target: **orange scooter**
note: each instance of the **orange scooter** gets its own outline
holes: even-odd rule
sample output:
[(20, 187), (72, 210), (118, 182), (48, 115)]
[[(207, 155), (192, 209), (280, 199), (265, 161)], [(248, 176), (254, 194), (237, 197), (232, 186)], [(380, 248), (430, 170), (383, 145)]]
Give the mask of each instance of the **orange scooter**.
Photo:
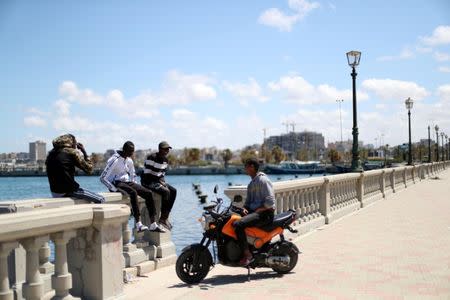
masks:
[[(220, 210), (223, 200), (216, 197), (217, 201), (204, 207), (204, 212), (200, 220), (204, 229), (203, 237), (200, 243), (193, 244), (185, 247), (176, 262), (176, 274), (184, 283), (193, 284), (201, 282), (207, 275), (212, 266), (218, 262), (225, 266), (236, 267), (242, 267), (239, 262), (243, 255), (238, 243), (233, 223), (241, 218), (242, 209), (236, 206), (240, 199), (236, 197), (227, 209)], [(279, 274), (289, 273), (297, 264), (299, 251), (295, 244), (285, 240), (283, 233), (285, 229), (296, 232), (290, 225), (295, 221), (295, 212), (291, 210), (275, 216), (272, 224), (261, 227), (249, 227), (245, 229), (250, 250), (253, 256), (252, 262), (247, 266), (248, 271), (252, 268), (271, 268)], [(209, 249), (212, 244), (214, 260)], [(271, 242), (273, 238), (279, 236), (279, 240)], [(217, 194), (217, 185), (214, 189), (214, 193)]]

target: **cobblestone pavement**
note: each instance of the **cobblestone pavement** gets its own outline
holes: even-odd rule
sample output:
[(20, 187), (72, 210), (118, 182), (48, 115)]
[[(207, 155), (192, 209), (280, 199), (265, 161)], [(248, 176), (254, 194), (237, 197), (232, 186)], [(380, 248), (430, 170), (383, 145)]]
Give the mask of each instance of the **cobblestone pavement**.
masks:
[(450, 171), (446, 170), (439, 175), (439, 179), (427, 179), (423, 182), (410, 186), (371, 205), (295, 240), (302, 252), (297, 267), (289, 274), (280, 277), (269, 269), (252, 270), (251, 282), (247, 282), (247, 269), (216, 266), (201, 284), (192, 286), (182, 283), (176, 276), (174, 266), (164, 268), (148, 274), (148, 278), (139, 278), (125, 287), (126, 299), (297, 299), (450, 299)]

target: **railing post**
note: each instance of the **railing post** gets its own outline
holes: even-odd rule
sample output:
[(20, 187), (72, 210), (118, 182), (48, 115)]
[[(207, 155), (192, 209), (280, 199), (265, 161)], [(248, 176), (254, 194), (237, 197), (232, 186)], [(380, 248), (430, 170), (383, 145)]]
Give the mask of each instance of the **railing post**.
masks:
[(407, 180), (407, 176), (406, 175), (407, 169), (405, 166), (403, 169), (403, 174), (402, 174), (404, 186), (406, 188), (407, 186), (407, 182), (406, 184)]
[(10, 288), (8, 273), (8, 267), (7, 258), (11, 251), (19, 246), (18, 242), (5, 242), (0, 244), (0, 300), (14, 300), (14, 292)]
[(395, 169), (392, 169), (392, 171), (390, 177), (392, 192), (395, 193)]
[(363, 199), (364, 195), (364, 172), (361, 172), (359, 177), (357, 181), (357, 197), (361, 207), (364, 207)]
[(331, 220), (330, 207), (331, 198), (330, 193), (330, 182), (329, 178), (325, 178), (323, 183), (321, 196), (319, 202), (320, 213), (325, 217), (325, 224), (329, 224)]
[(33, 237), (22, 240), (21, 243), (24, 247), (26, 251), (26, 281), (23, 286), (23, 296), (28, 300), (39, 300), (43, 297), (44, 293), (44, 283), (41, 276), (39, 269), (39, 250), (49, 239), (49, 235), (44, 235), (46, 236)]
[(380, 191), (382, 195), (383, 198), (385, 198), (385, 170), (383, 169), (381, 173), (381, 176), (379, 181), (380, 185)]
[(72, 287), (72, 277), (68, 270), (67, 251), (67, 245), (70, 239), (76, 236), (76, 231), (72, 230), (70, 231), (59, 232), (51, 235), (51, 239), (54, 241), (55, 247), (55, 272), (52, 277), (52, 287), (55, 291), (55, 295), (51, 300), (74, 299), (78, 299), (73, 297), (69, 293), (69, 291)]

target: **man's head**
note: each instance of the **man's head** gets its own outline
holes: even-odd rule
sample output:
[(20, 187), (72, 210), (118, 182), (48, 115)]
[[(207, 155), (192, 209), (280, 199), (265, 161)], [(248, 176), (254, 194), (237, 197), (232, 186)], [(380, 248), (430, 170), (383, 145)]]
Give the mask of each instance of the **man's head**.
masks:
[(54, 148), (74, 148), (76, 149), (77, 142), (75, 136), (71, 134), (65, 134), (55, 138), (52, 142)]
[(134, 142), (128, 141), (124, 143), (122, 150), (125, 157), (131, 157), (133, 155), (135, 148), (135, 147), (133, 143)]
[(244, 165), (246, 173), (253, 178), (257, 173), (259, 169), (259, 163), (257, 159), (255, 158), (250, 158), (246, 160)]
[(159, 152), (159, 154), (163, 156), (167, 156), (167, 155), (172, 147), (165, 141), (161, 141), (163, 142), (160, 142), (158, 146)]

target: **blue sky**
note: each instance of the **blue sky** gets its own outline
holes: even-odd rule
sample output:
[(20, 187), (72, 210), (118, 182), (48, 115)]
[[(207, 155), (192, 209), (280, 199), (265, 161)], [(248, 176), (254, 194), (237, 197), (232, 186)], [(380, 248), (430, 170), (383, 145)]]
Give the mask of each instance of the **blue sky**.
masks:
[(403, 103), (408, 96), (415, 101), (412, 113), (413, 140), (427, 137), (427, 126), (437, 124), (450, 136), (450, 1), (307, 1), (303, 0), (259, 1), (19, 1), (2, 0), (0, 4), (0, 95), (1, 106), (0, 126), (4, 128), (0, 145), (0, 152), (27, 151), (29, 142), (40, 139), (50, 143), (55, 136), (68, 132), (74, 133), (90, 152), (120, 147), (125, 140), (133, 140), (138, 148), (155, 148), (160, 140), (168, 140), (175, 148), (216, 146), (222, 148), (237, 149), (249, 144), (262, 143), (264, 127), (268, 136), (286, 132), (283, 122), (296, 122), (295, 131), (311, 130), (323, 133), (326, 141), (340, 140), (339, 109), (336, 100), (343, 99), (342, 118), (344, 139), (351, 138), (352, 117), (350, 68), (344, 55), (348, 50), (362, 51), (361, 62), (357, 69), (358, 107), (358, 124), (361, 140), (367, 143), (381, 142), (396, 145), (407, 141), (407, 112)]

